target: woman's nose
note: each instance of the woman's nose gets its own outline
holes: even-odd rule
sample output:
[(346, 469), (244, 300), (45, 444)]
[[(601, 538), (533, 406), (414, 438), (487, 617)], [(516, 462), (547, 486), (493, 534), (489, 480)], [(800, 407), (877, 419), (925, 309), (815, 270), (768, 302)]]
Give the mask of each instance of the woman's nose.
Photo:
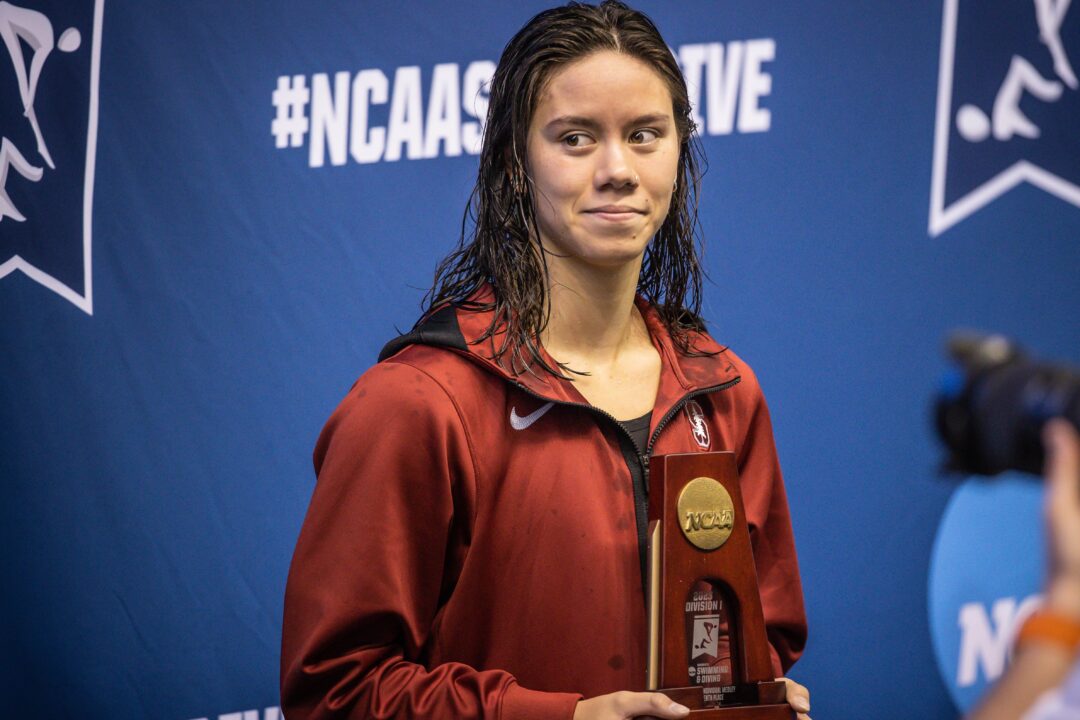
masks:
[(626, 149), (621, 143), (613, 143), (607, 145), (603, 150), (598, 161), (599, 162), (596, 172), (596, 182), (599, 188), (610, 187), (617, 189), (636, 186), (639, 181), (637, 174), (634, 170)]

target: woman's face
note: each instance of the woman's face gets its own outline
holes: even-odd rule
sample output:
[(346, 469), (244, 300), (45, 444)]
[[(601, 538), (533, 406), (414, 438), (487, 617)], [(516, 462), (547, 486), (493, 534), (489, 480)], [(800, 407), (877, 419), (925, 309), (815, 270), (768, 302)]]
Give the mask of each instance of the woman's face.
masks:
[(593, 53), (554, 72), (542, 92), (528, 131), (527, 162), (542, 246), (553, 255), (598, 267), (615, 267), (640, 260), (647, 245), (668, 213), (677, 173), (680, 144), (669, 90), (660, 75), (640, 60), (612, 51)]

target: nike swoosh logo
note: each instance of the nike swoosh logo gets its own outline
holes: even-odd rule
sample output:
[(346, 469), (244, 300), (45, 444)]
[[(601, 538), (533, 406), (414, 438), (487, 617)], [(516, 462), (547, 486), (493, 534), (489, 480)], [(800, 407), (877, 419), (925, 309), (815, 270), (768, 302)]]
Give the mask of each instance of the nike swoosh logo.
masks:
[(549, 402), (526, 416), (519, 416), (516, 412), (516, 407), (512, 408), (510, 416), (510, 423), (513, 429), (520, 431), (529, 427), (554, 406), (554, 402)]

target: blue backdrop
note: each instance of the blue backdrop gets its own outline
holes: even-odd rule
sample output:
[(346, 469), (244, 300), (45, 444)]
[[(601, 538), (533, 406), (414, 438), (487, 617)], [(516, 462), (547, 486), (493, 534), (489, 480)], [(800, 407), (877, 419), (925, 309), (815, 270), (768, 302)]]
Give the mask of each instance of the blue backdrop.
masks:
[[(2, 588), (0, 711), (3, 716), (276, 720), (280, 620), (286, 569), (314, 481), (309, 454), (324, 420), (385, 340), (412, 324), (438, 258), (453, 245), (476, 167), (475, 144), (486, 103), (483, 86), (506, 39), (546, 2), (372, 2), (18, 0), (1, 4), (0, 82), (0, 581)], [(779, 2), (642, 2), (677, 53), (693, 88), (709, 166), (701, 205), (708, 274), (704, 311), (714, 335), (754, 364), (770, 401), (795, 524), (811, 630), (807, 653), (791, 674), (812, 689), (815, 717), (953, 717), (1002, 668), (1011, 627), (1037, 601), (1042, 565), (1038, 523), (1039, 485), (1017, 480), (975, 487), (937, 477), (939, 453), (928, 423), (929, 398), (945, 365), (938, 348), (950, 327), (1001, 330), (1049, 357), (1080, 362), (1080, 172), (1079, 9), (1063, 3), (955, 0), (921, 4), (810, 0)], [(1014, 526), (1015, 541), (993, 543), (1002, 521)]]

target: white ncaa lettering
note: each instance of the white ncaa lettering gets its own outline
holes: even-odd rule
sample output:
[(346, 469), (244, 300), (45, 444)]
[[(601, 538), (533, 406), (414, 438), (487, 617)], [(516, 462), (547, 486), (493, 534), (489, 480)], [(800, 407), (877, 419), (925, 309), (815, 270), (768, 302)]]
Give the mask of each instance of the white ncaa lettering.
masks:
[(980, 666), (987, 682), (991, 682), (1000, 677), (1009, 658), (1012, 641), (1022, 622), (1043, 603), (1041, 595), (1032, 595), (1019, 602), (1013, 597), (1000, 598), (994, 602), (988, 615), (985, 604), (978, 602), (965, 603), (959, 610), (958, 621), (960, 629), (960, 647), (956, 682), (959, 687), (967, 687), (976, 683)]
[(554, 402), (549, 402), (542, 406), (535, 411), (525, 416), (519, 416), (516, 412), (516, 407), (512, 407), (510, 417), (510, 423), (513, 429), (520, 431), (529, 427), (539, 419), (554, 406)]
[[(308, 163), (310, 167), (323, 167), (329, 154), (330, 165), (343, 166), (350, 155), (357, 164), (456, 156), (479, 153), (489, 100), (487, 89), (495, 69), (493, 61), (473, 61), (462, 71), (456, 62), (434, 65), (425, 97), (420, 66), (403, 66), (395, 69), (392, 82), (381, 69), (364, 69), (352, 74), (345, 71), (333, 73), (333, 83), (328, 73), (313, 73), (309, 92), (305, 76), (281, 76), (272, 100), (278, 114), (271, 125), (277, 148), (300, 147), (306, 133), (308, 137)], [(381, 125), (372, 122), (372, 108), (388, 105), (386, 121)]]
[[(463, 107), (469, 116), (482, 120), (486, 118), (489, 104), (489, 88), (490, 82), (497, 66), (491, 61), (483, 60), (470, 63), (464, 74)], [(481, 149), (483, 133), (483, 128), (481, 122), (464, 122), (462, 126), (462, 142), (467, 153), (474, 154), (479, 154)]]
[(439, 156), (439, 143), (443, 142), (445, 149), (443, 155), (447, 157), (461, 156), (462, 151), (461, 132), (459, 76), (457, 63), (436, 64), (433, 73), (425, 126), (423, 157), (431, 158)]
[[(432, 66), (426, 87), (422, 74), (428, 71), (417, 65), (400, 66), (392, 70), (392, 80), (384, 70), (370, 68), (356, 72), (314, 73), (309, 77), (302, 75), (281, 75), (271, 100), (277, 112), (270, 129), (278, 149), (301, 147), (307, 137), (308, 165), (314, 168), (330, 164), (339, 167), (347, 162), (346, 152), (358, 164), (479, 154), (489, 102), (489, 86), (497, 65), (489, 60), (476, 60), (463, 67), (456, 63), (442, 63)], [(703, 133), (710, 135), (765, 132), (771, 128), (771, 111), (760, 104), (772, 91), (772, 75), (762, 67), (776, 58), (776, 42), (772, 38), (682, 45), (676, 51), (690, 90), (693, 117)], [(372, 109), (378, 107), (387, 115), (381, 124), (372, 122)]]
[(328, 75), (324, 73), (314, 74), (311, 79), (311, 105), (310, 128), (309, 163), (310, 167), (319, 167), (323, 165), (327, 147), (329, 151), (331, 164), (335, 166), (345, 165), (347, 158), (347, 127), (348, 87), (350, 76), (348, 72), (337, 72), (334, 77), (334, 90), (331, 94)]
[(389, 96), (389, 80), (381, 70), (370, 69), (357, 72), (352, 85), (352, 115), (350, 133), (350, 151), (354, 160), (360, 164), (377, 162), (381, 158), (385, 148), (386, 128), (380, 127), (368, 128), (368, 115), (370, 105), (387, 103)]
[(402, 156), (402, 146), (405, 146), (405, 156), (409, 159), (417, 159), (422, 157), (423, 144), (424, 118), (422, 111), (421, 67), (417, 66), (405, 66), (397, 68), (394, 78), (388, 122), (387, 146), (383, 159), (391, 162), (400, 160)]

